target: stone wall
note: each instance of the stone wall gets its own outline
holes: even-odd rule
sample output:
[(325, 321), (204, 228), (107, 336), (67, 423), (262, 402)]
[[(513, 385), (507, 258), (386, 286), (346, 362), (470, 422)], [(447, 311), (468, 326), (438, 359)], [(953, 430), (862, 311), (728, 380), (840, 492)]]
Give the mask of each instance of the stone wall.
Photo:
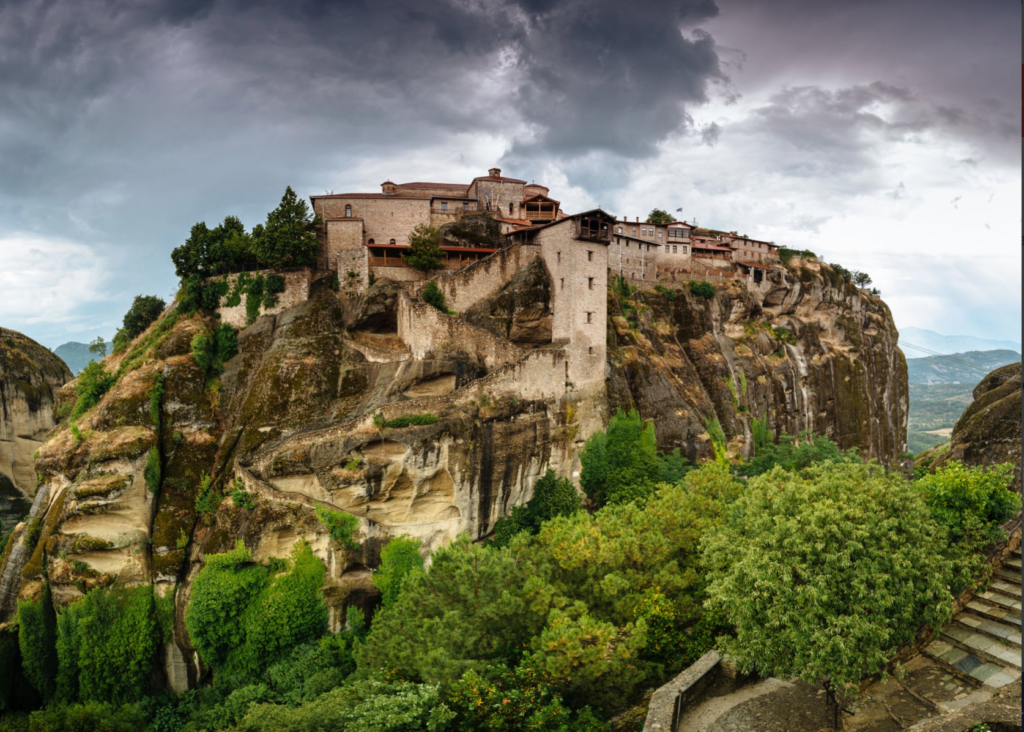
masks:
[(618, 236), (613, 236), (612, 244), (607, 247), (608, 268), (613, 276), (623, 276), (628, 280), (657, 281), (657, 260), (662, 248), (652, 243), (645, 243)]
[(643, 726), (644, 730), (663, 732), (685, 732), (677, 729), (679, 719), (683, 710), (692, 705), (720, 674), (720, 656), (714, 649), (703, 656), (672, 680), (654, 692), (649, 703), (647, 716)]
[(326, 268), (337, 272), (340, 279), (345, 280), (348, 272), (354, 272), (359, 283), (363, 286), (368, 285), (368, 270), (367, 253), (363, 243), (364, 239), (363, 220), (354, 218), (331, 220), (325, 222), (325, 238), (322, 245), (326, 255), (324, 264)]
[(520, 360), (525, 353), (511, 343), (469, 323), (457, 316), (446, 315), (427, 303), (413, 303), (403, 291), (398, 298), (398, 335), (409, 348), (414, 358), (423, 359), (438, 351), (451, 350), (464, 352), (471, 355), (489, 371)]
[[(283, 278), (285, 287), (284, 292), (277, 294), (278, 302), (273, 308), (266, 309), (261, 306), (259, 315), (275, 314), (309, 299), (309, 295), (312, 278), (312, 271), (307, 268), (288, 271), (278, 272), (271, 270), (256, 271), (248, 273), (251, 277), (262, 275), (277, 274)], [(246, 297), (243, 293), (240, 305), (231, 307), (221, 306), (217, 311), (223, 323), (227, 323), (239, 329), (244, 328), (248, 325), (246, 313)], [(226, 277), (230, 288), (234, 287), (239, 274), (233, 274)], [(226, 298), (221, 298), (223, 303)]]
[(565, 380), (576, 386), (605, 382), (608, 265), (607, 244), (575, 239), (575, 220), (567, 219), (563, 222), (539, 230), (534, 241), (539, 246), (552, 280), (551, 297), (553, 340), (568, 342)]
[(515, 244), (491, 255), (480, 261), (457, 272), (440, 276), (436, 280), (444, 293), (449, 307), (459, 312), (465, 312), (485, 298), (493, 294), (513, 278), (520, 269), (541, 254), (541, 248), (533, 245)]
[(393, 196), (377, 195), (372, 197), (351, 196), (314, 197), (314, 210), (326, 224), (346, 217), (346, 206), (351, 206), (351, 218), (363, 219), (363, 232), (367, 243), (371, 238), (378, 244), (388, 244), (392, 238), (399, 245), (408, 245), (408, 236), (417, 224), (430, 224), (430, 197)]
[(471, 183), (468, 192), (468, 196), (477, 198), (478, 210), (489, 210), (513, 218), (521, 218), (521, 202), (525, 195), (525, 184), (511, 179), (478, 178)]

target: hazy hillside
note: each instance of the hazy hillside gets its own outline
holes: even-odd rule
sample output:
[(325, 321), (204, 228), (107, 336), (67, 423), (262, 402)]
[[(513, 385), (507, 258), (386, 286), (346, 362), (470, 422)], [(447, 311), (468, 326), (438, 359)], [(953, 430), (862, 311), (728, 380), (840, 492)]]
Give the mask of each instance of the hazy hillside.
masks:
[(1020, 352), (1005, 349), (951, 354), (945, 357), (907, 358), (909, 382), (910, 406), (908, 424), (908, 450), (916, 453), (947, 441), (957, 420), (973, 400), (972, 391), (979, 381), (989, 372), (1004, 365), (1021, 360)]
[(928, 355), (914, 346), (942, 354), (955, 354), (973, 351), (1011, 350), (1021, 352), (1022, 348), (1021, 343), (1017, 341), (994, 340), (962, 335), (947, 336), (930, 330), (911, 327), (900, 328), (899, 343), (900, 347), (909, 358), (913, 358)]
[(1021, 360), (1021, 354), (1011, 350), (992, 350), (990, 351), (973, 351), (942, 356), (932, 356), (920, 358), (907, 357), (909, 383), (917, 384), (976, 384), (982, 377), (998, 367)]
[(53, 352), (65, 362), (73, 374), (77, 375), (88, 363), (91, 360), (95, 358), (88, 350), (88, 344), (76, 342), (68, 342), (56, 348)]

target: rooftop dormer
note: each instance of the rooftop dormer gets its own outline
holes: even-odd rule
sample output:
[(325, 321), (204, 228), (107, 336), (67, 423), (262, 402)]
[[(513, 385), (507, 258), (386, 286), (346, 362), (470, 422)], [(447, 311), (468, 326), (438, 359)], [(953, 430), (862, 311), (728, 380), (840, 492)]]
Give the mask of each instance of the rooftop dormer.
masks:
[(383, 193), (389, 195), (395, 195), (397, 191), (397, 185), (389, 180), (388, 180), (381, 184)]
[(494, 178), (501, 178), (501, 169), (495, 167), (488, 170), (488, 176)]

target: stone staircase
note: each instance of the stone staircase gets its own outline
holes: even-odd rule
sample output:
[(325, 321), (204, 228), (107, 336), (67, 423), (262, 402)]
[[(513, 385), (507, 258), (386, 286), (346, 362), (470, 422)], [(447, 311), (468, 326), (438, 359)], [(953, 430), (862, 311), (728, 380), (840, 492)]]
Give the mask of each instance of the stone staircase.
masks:
[(936, 638), (924, 651), (926, 655), (952, 668), (977, 682), (978, 690), (983, 695), (1013, 682), (1021, 677), (1021, 553), (1018, 548), (991, 579), (988, 590), (978, 593), (950, 623), (941, 629)]

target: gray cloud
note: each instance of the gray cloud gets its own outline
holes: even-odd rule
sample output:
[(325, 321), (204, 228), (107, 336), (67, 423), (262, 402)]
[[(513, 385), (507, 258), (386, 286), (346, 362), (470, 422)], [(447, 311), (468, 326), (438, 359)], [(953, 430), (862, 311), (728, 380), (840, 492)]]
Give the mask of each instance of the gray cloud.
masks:
[(718, 142), (721, 134), (721, 128), (717, 123), (713, 122), (702, 127), (700, 134), (702, 144), (713, 148)]

